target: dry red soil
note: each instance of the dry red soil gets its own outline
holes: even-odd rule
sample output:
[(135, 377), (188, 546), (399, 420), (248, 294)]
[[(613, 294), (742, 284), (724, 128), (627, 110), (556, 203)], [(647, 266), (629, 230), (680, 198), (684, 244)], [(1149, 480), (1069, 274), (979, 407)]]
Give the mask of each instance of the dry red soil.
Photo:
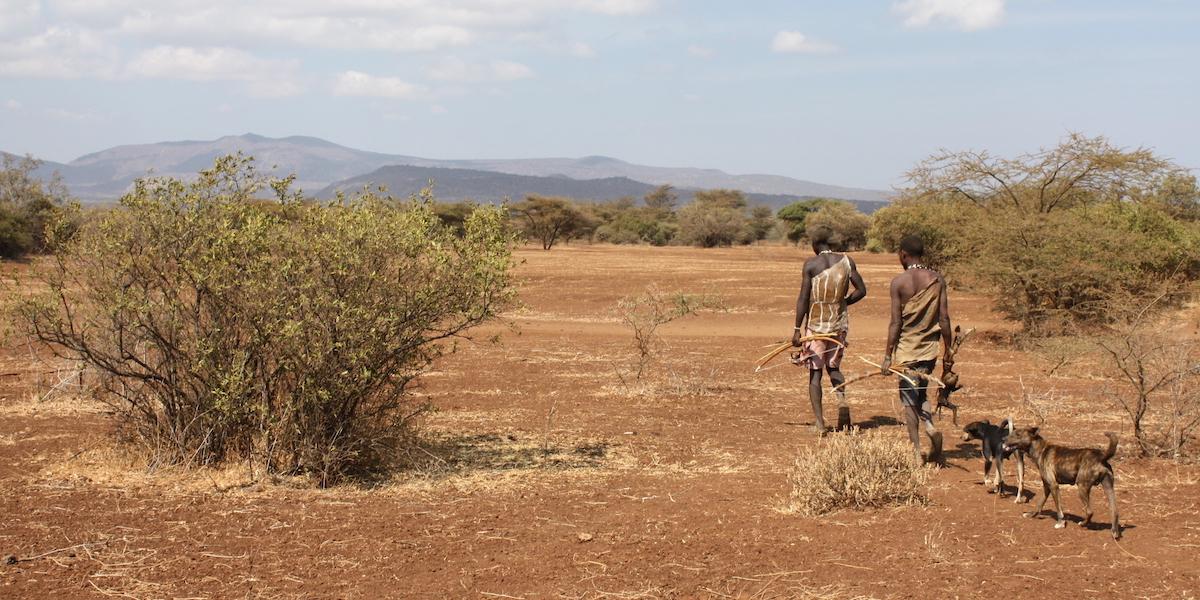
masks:
[[(801, 448), (819, 443), (812, 431), (803, 370), (787, 365), (754, 375), (753, 363), (766, 345), (789, 335), (803, 251), (773, 246), (710, 250), (583, 246), (520, 251), (523, 307), (510, 315), (514, 328), (489, 327), (502, 341), (465, 343), (424, 379), (423, 391), (439, 409), (423, 426), (441, 439), (435, 468), (398, 476), (382, 485), (318, 489), (274, 483), (236, 486), (240, 471), (148, 474), (107, 447), (108, 420), (99, 406), (61, 393), (40, 401), (27, 348), (10, 346), (0, 358), (0, 384), (0, 553), (19, 560), (0, 566), (0, 597), (7, 598), (731, 598), (1095, 598), (1193, 598), (1200, 583), (1200, 467), (1132, 458), (1126, 444), (1114, 459), (1125, 537), (1118, 545), (1109, 537), (1107, 505), (1096, 501), (1097, 529), (1079, 527), (1080, 499), (1068, 485), (1063, 491), (1064, 508), (1075, 521), (1056, 531), (1051, 518), (1021, 519), (1022, 506), (984, 491), (977, 443), (962, 444), (948, 417), (937, 423), (948, 435), (949, 465), (933, 474), (929, 504), (806, 518), (782, 511), (789, 493), (788, 475)], [(1055, 369), (1038, 355), (1014, 351), (985, 334), (966, 344), (957, 364), (968, 389), (960, 394), (961, 421), (1023, 417), (1020, 380), (1037, 397), (1050, 440), (1100, 447), (1106, 429), (1126, 433), (1104, 396), (1106, 383), (1085, 366)], [(617, 300), (652, 283), (663, 289), (720, 293), (729, 309), (687, 318), (664, 327), (662, 355), (643, 382), (628, 380), (633, 338), (612, 312)], [(879, 358), (886, 326), (887, 281), (899, 270), (892, 256), (858, 255), (870, 294), (853, 308), (847, 373), (868, 370), (856, 357)], [(894, 381), (872, 377), (851, 390), (855, 422), (897, 435)], [(950, 301), (955, 321), (987, 333), (1007, 330), (981, 297), (955, 292)], [(1005, 480), (1016, 481), (1011, 462)]]

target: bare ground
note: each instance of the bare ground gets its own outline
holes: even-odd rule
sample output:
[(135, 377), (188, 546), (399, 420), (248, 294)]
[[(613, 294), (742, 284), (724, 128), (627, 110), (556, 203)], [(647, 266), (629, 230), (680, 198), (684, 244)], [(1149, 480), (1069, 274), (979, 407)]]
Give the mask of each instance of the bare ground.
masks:
[[(1200, 467), (1117, 455), (1118, 495), (1127, 537), (1118, 545), (1107, 534), (1107, 507), (1098, 501), (1095, 529), (1052, 529), (1052, 519), (1021, 519), (1025, 506), (984, 492), (977, 445), (961, 444), (948, 417), (938, 423), (948, 438), (949, 467), (934, 474), (929, 506), (840, 513), (816, 520), (782, 513), (789, 471), (799, 448), (814, 443), (803, 371), (788, 365), (753, 374), (762, 346), (789, 336), (801, 251), (769, 247), (710, 250), (585, 246), (521, 251), (524, 307), (510, 316), (516, 328), (492, 327), (501, 343), (467, 342), (424, 380), (423, 390), (439, 409), (425, 423), (431, 439), (429, 467), (378, 485), (321, 490), (288, 482), (255, 483), (236, 465), (220, 471), (147, 473), (105, 440), (111, 426), (102, 408), (62, 388), (45, 400), (39, 396), (58, 379), (32, 375), (50, 364), (32, 361), (27, 347), (9, 347), (0, 359), (0, 553), (17, 561), (0, 566), (0, 598), (441, 598), (926, 598), (930, 597), (1193, 598), (1200, 583)], [(967, 344), (958, 363), (965, 384), (960, 421), (1044, 415), (1046, 436), (1055, 441), (1101, 446), (1106, 429), (1127, 434), (1103, 395), (1104, 385), (1085, 364), (1058, 368), (1038, 356), (995, 345), (987, 334)], [(653, 282), (663, 288), (722, 294), (730, 310), (685, 319), (663, 329), (667, 346), (647, 382), (629, 380), (631, 337), (611, 311), (617, 300)], [(886, 282), (898, 269), (892, 256), (856, 255), (872, 293), (853, 309), (847, 373), (866, 372), (856, 356), (879, 357), (886, 325)], [(855, 423), (904, 435), (896, 422), (894, 382), (873, 377), (851, 391)], [(992, 333), (1007, 331), (982, 298), (958, 292), (950, 297), (956, 322)], [(1063, 497), (1068, 515), (1081, 513), (1078, 497), (1066, 486)], [(1035, 401), (1022, 403), (1022, 384)]]

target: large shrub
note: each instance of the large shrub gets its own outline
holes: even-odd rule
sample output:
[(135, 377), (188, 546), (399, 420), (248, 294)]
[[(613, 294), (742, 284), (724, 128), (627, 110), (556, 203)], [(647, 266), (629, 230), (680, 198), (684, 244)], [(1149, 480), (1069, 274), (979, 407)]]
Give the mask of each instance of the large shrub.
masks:
[(34, 173), (43, 163), (30, 157), (19, 159), (11, 155), (0, 153), (0, 258), (13, 258), (30, 253), (42, 253), (48, 251), (48, 228), (58, 228), (60, 237), (76, 226), (78, 207), (56, 175), (48, 181), (41, 181)]
[(1195, 221), (1197, 196), (1194, 179), (1169, 162), (1144, 149), (1126, 150), (1112, 146), (1106, 139), (1071, 135), (1056, 147), (1004, 160), (981, 152), (944, 153), (925, 160), (909, 173), (909, 185), (899, 202), (876, 213), (870, 234), (873, 243), (893, 251), (904, 234), (919, 234), (926, 242), (927, 262), (946, 270), (958, 281), (966, 281), (990, 293), (998, 309), (1033, 333), (1056, 333), (1110, 322), (1113, 305), (1143, 302), (1161, 294), (1167, 285), (1200, 278), (1200, 254)]
[(806, 223), (808, 216), (825, 206), (839, 201), (820, 198), (814, 198), (794, 202), (783, 207), (776, 214), (777, 219), (782, 222), (786, 231), (786, 236), (789, 241), (797, 243), (805, 237)]
[(976, 206), (961, 200), (936, 199), (918, 200), (907, 199), (898, 201), (880, 209), (873, 214), (867, 236), (871, 243), (888, 252), (894, 252), (898, 249), (900, 240), (907, 235), (918, 235), (924, 241), (926, 253), (925, 262), (931, 266), (952, 271), (959, 261), (973, 254), (974, 232), (978, 227), (990, 225), (996, 216), (989, 216)]
[(730, 246), (736, 242), (748, 241), (752, 234), (746, 212), (748, 207), (745, 196), (741, 191), (716, 189), (697, 192), (692, 202), (678, 211), (679, 228), (677, 241), (683, 244), (705, 247)]
[(205, 465), (238, 458), (273, 473), (315, 473), (325, 481), (380, 465), (420, 407), (409, 394), (409, 384), (446, 348), (443, 343), (492, 318), (514, 298), (509, 276), (511, 242), (500, 210), (479, 207), (464, 220), (462, 237), (441, 222), (427, 198), (398, 203), (368, 194), (327, 204), (302, 203), (277, 182), (280, 205), (270, 212), (249, 201), (263, 186), (246, 159), (225, 157), (192, 184), (170, 179), (140, 181), (115, 209), (86, 224), (56, 255), (56, 267), (47, 275), (48, 293), (20, 305), (17, 312), (28, 331), (66, 356), (82, 360), (102, 374), (102, 398), (116, 412), (125, 433), (151, 450), (156, 461)]
[(831, 242), (833, 247), (845, 251), (860, 250), (866, 246), (867, 234), (871, 224), (871, 218), (857, 210), (852, 204), (843, 202), (829, 202), (807, 216), (805, 222), (805, 231), (813, 231), (819, 227), (827, 227), (834, 233)]
[(1162, 291), (1164, 281), (1174, 276), (1193, 277), (1200, 269), (1200, 250), (1194, 230), (1175, 220), (1155, 206), (1117, 202), (1080, 206), (1047, 214), (1012, 215), (1006, 220), (977, 226), (969, 235), (975, 236), (977, 253), (962, 262), (974, 281), (991, 294), (997, 309), (1033, 332), (1059, 333), (1072, 324), (1103, 324), (1114, 316), (1113, 301), (1150, 297)]

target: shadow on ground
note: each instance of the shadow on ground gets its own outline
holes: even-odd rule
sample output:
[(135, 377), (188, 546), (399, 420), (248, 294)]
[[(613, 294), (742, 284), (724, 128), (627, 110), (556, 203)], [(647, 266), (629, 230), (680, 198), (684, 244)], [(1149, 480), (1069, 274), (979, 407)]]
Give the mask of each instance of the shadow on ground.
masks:
[(513, 434), (486, 433), (470, 435), (437, 435), (421, 440), (415, 449), (409, 451), (414, 469), (435, 476), (461, 475), (481, 471), (507, 471), (527, 469), (540, 469), (561, 470), (595, 468), (600, 467), (609, 453), (609, 444), (605, 442), (589, 442), (574, 444), (557, 444), (534, 438), (521, 438)]

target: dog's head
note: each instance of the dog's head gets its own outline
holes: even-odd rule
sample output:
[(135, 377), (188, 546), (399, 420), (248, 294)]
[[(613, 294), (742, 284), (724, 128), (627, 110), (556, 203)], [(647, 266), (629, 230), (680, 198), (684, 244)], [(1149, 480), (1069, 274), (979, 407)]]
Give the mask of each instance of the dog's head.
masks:
[(1005, 451), (1019, 450), (1023, 452), (1028, 452), (1035, 440), (1041, 438), (1038, 427), (1026, 427), (1024, 428), (1014, 429), (1006, 438), (1004, 446)]
[(992, 426), (989, 420), (970, 422), (968, 425), (963, 428), (963, 441), (969, 441), (973, 439), (977, 439), (981, 440), (985, 439), (986, 431)]

